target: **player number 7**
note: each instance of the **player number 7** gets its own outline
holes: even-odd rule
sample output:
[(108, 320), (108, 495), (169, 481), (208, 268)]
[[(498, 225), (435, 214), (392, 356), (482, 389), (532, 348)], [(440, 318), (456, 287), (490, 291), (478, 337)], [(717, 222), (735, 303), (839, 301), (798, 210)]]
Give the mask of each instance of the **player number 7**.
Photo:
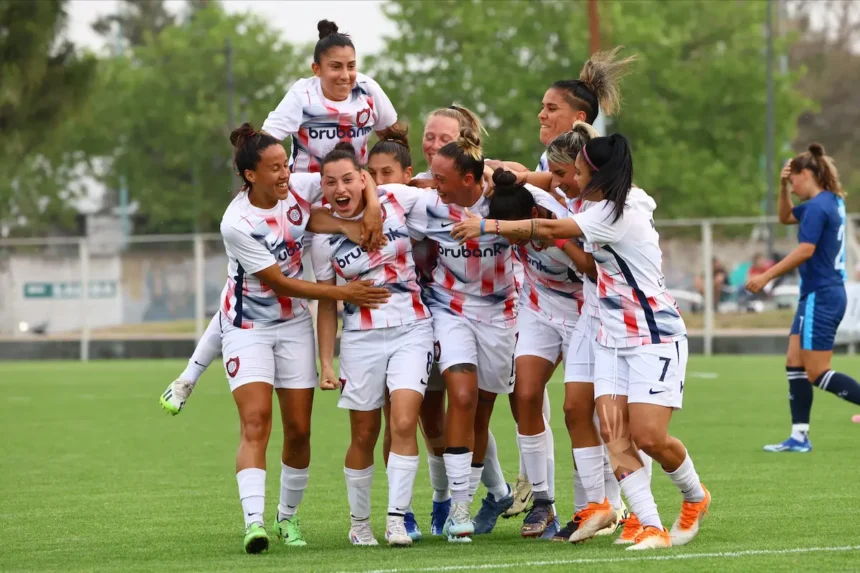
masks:
[(664, 382), (671, 360), (671, 358), (661, 357), (658, 359), (664, 362), (663, 369), (661, 375), (659, 379), (660, 382)]

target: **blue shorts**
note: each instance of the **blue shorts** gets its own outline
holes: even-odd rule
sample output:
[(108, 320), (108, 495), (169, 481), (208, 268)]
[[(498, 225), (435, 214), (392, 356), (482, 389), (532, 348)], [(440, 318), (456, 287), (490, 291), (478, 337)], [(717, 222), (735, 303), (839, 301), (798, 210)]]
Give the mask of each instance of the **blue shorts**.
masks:
[(822, 288), (807, 294), (800, 300), (791, 329), (790, 335), (800, 335), (801, 350), (807, 350), (826, 351), (833, 350), (835, 337), (837, 330), (846, 310), (847, 302), (846, 291), (842, 285)]

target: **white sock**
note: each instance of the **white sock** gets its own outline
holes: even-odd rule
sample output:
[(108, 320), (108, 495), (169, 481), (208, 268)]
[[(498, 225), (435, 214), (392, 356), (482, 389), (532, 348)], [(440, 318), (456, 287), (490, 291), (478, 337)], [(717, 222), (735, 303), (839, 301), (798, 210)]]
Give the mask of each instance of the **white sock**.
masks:
[(657, 506), (650, 488), (650, 479), (643, 467), (624, 477), (620, 482), (620, 487), (626, 498), (631, 512), (635, 514), (643, 526), (653, 526), (662, 529), (662, 524), (658, 513)]
[(573, 449), (573, 456), (586, 497), (587, 503), (602, 503), (606, 497), (603, 468), (604, 462), (604, 445), (590, 447)]
[(653, 473), (653, 461), (651, 457), (642, 450), (638, 450), (639, 455), (647, 474), (648, 474), (649, 482), (652, 477)]
[(472, 457), (472, 452), (456, 454), (444, 453), (443, 457), (453, 502), (469, 502), (470, 481)]
[(699, 502), (704, 499), (705, 494), (700, 481), (689, 454), (688, 453), (680, 466), (673, 472), (666, 472), (669, 477), (676, 486), (681, 492), (685, 501), (692, 502)]
[(518, 433), (517, 437), (520, 451), (525, 463), (525, 470), (530, 482), (536, 499), (551, 499), (548, 494), (547, 455), (546, 450), (547, 446), (546, 431), (535, 435), (523, 435)]
[(549, 420), (545, 413), (545, 432), (546, 438), (547, 486), (547, 491), (548, 495), (551, 500), (555, 500), (555, 484), (554, 479), (555, 475), (554, 456), (554, 438), (553, 433), (549, 425)]
[(265, 502), (265, 482), (266, 470), (257, 468), (249, 468), (240, 471), (236, 474), (240, 498), (246, 527), (254, 523), (264, 524), (263, 518), (263, 514)]
[(450, 499), (451, 496), (448, 487), (448, 479), (444, 462), (443, 457), (435, 455), (428, 451), (427, 456), (430, 477), (430, 483), (433, 490), (433, 502), (444, 502)]
[(503, 473), (498, 457), (498, 452), (496, 442), (491, 431), (488, 434), (488, 443), (484, 460), (484, 466), (480, 481), (485, 485), (489, 493), (492, 493), (497, 500), (508, 495), (508, 486)]
[(801, 442), (805, 442), (808, 438), (810, 426), (807, 422), (807, 424), (792, 424), (791, 438)]
[(371, 490), (374, 466), (372, 465), (367, 468), (357, 470), (344, 467), (344, 471), (351, 516), (353, 523), (365, 521), (369, 519), (371, 510)]
[(469, 482), (469, 501), (473, 500), (481, 481), (481, 476), (484, 469), (484, 464), (473, 464), (471, 466)]
[(621, 509), (622, 505), (621, 496), (621, 490), (617, 479), (612, 470), (608, 452), (604, 447), (603, 477), (604, 481), (604, 488), (608, 499), (613, 508), (617, 510)]
[(574, 513), (579, 512), (587, 506), (587, 497), (580, 478), (578, 470), (574, 469), (573, 475), (574, 487)]
[(402, 515), (411, 512), (411, 503), (415, 478), (417, 474), (419, 461), (418, 456), (404, 456), (391, 452), (389, 456), (387, 471), (389, 486), (389, 494), (388, 511), (389, 515)]
[(282, 463), (280, 498), (278, 508), (278, 520), (290, 519), (295, 514), (304, 494), (308, 484), (308, 468), (298, 469), (294, 468)]
[(221, 354), (222, 344), (222, 337), (220, 321), (220, 313), (216, 313), (211, 320), (197, 344), (190, 360), (179, 378), (194, 385), (213, 361)]

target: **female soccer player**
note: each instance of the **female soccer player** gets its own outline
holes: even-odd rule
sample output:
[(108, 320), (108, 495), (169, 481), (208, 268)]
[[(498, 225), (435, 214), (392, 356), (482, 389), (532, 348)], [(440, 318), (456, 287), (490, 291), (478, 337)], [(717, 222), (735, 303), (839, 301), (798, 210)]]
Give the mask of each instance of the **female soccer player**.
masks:
[[(389, 502), (385, 540), (392, 546), (405, 546), (413, 544), (405, 526), (405, 515), (411, 504), (413, 486), (418, 467), (417, 425), (420, 407), (433, 361), (433, 332), (429, 309), (423, 304), (412, 257), (407, 221), (418, 198), (427, 193), (404, 185), (389, 184), (378, 187), (387, 243), (380, 251), (369, 253), (342, 234), (314, 236), (312, 253), (317, 282), (334, 285), (336, 275), (348, 281), (368, 280), (389, 290), (393, 295), (386, 304), (374, 310), (345, 305), (340, 352), (340, 377), (335, 375), (333, 362), (337, 323), (337, 308), (334, 300), (320, 301), (318, 317), (318, 331), (322, 371), (319, 383), (323, 389), (342, 388), (338, 405), (350, 411), (352, 441), (346, 455), (344, 468), (351, 514), (350, 541), (355, 545), (378, 545), (369, 522), (374, 450), (381, 426), (381, 409), (386, 399), (386, 388), (391, 400), (390, 418), (392, 442), (387, 465), (389, 480)], [(336, 217), (357, 220), (366, 208), (362, 190), (371, 179), (363, 173), (350, 145), (341, 143), (321, 161), (323, 193)]]
[[(766, 452), (809, 452), (812, 448), (809, 438), (809, 425), (813, 396), (812, 386), (828, 391), (854, 404), (860, 404), (860, 384), (850, 376), (830, 369), (836, 332), (846, 310), (846, 213), (844, 197), (836, 168), (820, 144), (811, 144), (807, 151), (794, 158), (783, 168), (778, 206), (780, 221), (784, 224), (797, 224), (799, 245), (781, 261), (762, 274), (748, 280), (747, 289), (756, 294), (772, 280), (798, 267), (801, 279), (800, 300), (790, 332), (786, 362), (792, 423), (791, 436), (782, 443), (764, 446)], [(796, 194), (804, 202), (794, 207), (790, 193)]]
[[(372, 130), (384, 138), (386, 128), (395, 123), (397, 115), (387, 96), (374, 80), (357, 72), (354, 46), (348, 35), (338, 33), (338, 28), (333, 22), (322, 20), (317, 24), (320, 36), (314, 50), (313, 77), (299, 80), (293, 85), (275, 110), (271, 112), (262, 129), (280, 141), (292, 137), (291, 171), (297, 173), (318, 172), (320, 159), (339, 141), (350, 141), (363, 164), (365, 162), (367, 140)], [(198, 343), (186, 368), (161, 396), (160, 405), (172, 416), (180, 413), (200, 377), (221, 352), (221, 332), (218, 313), (212, 319)], [(372, 215), (364, 220), (366, 240), (362, 246), (375, 249), (379, 243), (381, 222)]]
[[(521, 222), (470, 219), (457, 224), (451, 234), (463, 241), (473, 240), (487, 232), (514, 240), (583, 238), (597, 265), (600, 325), (595, 360), (594, 387), (602, 437), (610, 452), (615, 473), (630, 504), (644, 528), (629, 549), (638, 550), (687, 544), (698, 533), (699, 523), (709, 507), (711, 496), (700, 482), (684, 444), (667, 433), (672, 411), (681, 407), (687, 355), (686, 328), (675, 303), (665, 288), (661, 267), (662, 255), (653, 222), (654, 200), (632, 184), (632, 159), (626, 139), (619, 134), (588, 141), (575, 161), (576, 181), (584, 200), (598, 201), (597, 205), (562, 220), (533, 219)], [(663, 529), (643, 466), (634, 443), (659, 462), (684, 496), (682, 510), (670, 533)]]
[(367, 162), (367, 139), (373, 130), (384, 140), (384, 130), (396, 122), (397, 114), (385, 92), (373, 79), (357, 72), (355, 48), (349, 36), (339, 32), (336, 23), (322, 19), (318, 24), (319, 38), (314, 50), (313, 77), (301, 79), (294, 83), (276, 109), (270, 113), (263, 125), (263, 130), (281, 140), (292, 136), (291, 170), (295, 172), (319, 172), (321, 159), (340, 141), (351, 142), (362, 165)]
[[(239, 193), (226, 210), (220, 226), (228, 258), (228, 278), (221, 297), (220, 324), (222, 332), (222, 349), (228, 381), (240, 415), (240, 442), (236, 461), (237, 479), (246, 527), (244, 546), (247, 553), (258, 553), (268, 548), (269, 540), (263, 525), (267, 445), (271, 429), (273, 385), (279, 398), (284, 435), (280, 503), (274, 529), (288, 547), (305, 545), (295, 513), (307, 485), (310, 450), (309, 433), (314, 388), (317, 384), (313, 329), (306, 299), (346, 300), (351, 305), (374, 308), (386, 302), (391, 293), (367, 281), (353, 282), (341, 287), (301, 281), (303, 237), (311, 212), (311, 205), (322, 198), (317, 174), (290, 174), (284, 149), (275, 138), (245, 124), (231, 133), (236, 168), (245, 182), (245, 190)], [(353, 233), (358, 224), (318, 215), (313, 231)], [(369, 194), (368, 208), (380, 209), (376, 192)]]

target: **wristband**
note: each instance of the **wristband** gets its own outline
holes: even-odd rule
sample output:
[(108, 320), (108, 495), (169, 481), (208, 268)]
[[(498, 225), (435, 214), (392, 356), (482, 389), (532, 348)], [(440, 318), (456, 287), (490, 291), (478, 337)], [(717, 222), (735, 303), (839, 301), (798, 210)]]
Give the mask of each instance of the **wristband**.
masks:
[(557, 239), (555, 242), (555, 246), (561, 250), (563, 250), (564, 246), (568, 241), (569, 243), (569, 239)]
[(499, 220), (494, 220), (495, 226), (495, 233), (496, 235), (500, 235), (500, 225)]
[(482, 236), (486, 234), (485, 229), (485, 224), (486, 220), (484, 219), (483, 218), (480, 222), (479, 226), (480, 228), (480, 235), (482, 235)]

